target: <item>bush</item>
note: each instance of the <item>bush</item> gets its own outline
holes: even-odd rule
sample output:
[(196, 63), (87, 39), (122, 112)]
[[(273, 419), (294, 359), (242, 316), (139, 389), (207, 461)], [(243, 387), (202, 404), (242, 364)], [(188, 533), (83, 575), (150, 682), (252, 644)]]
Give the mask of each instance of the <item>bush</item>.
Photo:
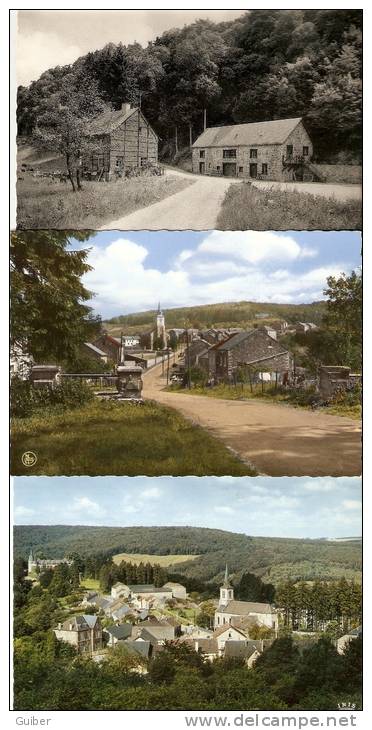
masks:
[(62, 383), (53, 388), (50, 387), (38, 389), (33, 386), (30, 381), (25, 381), (18, 378), (12, 378), (10, 389), (11, 407), (11, 416), (16, 417), (24, 418), (35, 414), (46, 409), (55, 408), (61, 411), (72, 409), (81, 406), (90, 401), (94, 398), (94, 394), (85, 382), (70, 380)]

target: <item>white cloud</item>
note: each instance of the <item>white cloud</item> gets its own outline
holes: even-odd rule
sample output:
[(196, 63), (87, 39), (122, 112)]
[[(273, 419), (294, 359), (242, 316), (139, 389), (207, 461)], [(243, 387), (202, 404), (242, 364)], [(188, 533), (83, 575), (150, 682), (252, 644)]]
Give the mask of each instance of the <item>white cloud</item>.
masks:
[(150, 487), (146, 489), (141, 492), (141, 497), (144, 498), (157, 499), (161, 497), (163, 493), (162, 490), (155, 486), (154, 487)]
[(361, 509), (362, 505), (361, 501), (356, 500), (346, 499), (347, 500), (343, 500), (342, 505), (345, 509), (350, 510), (357, 510)]
[(220, 506), (215, 506), (214, 509), (215, 512), (221, 514), (232, 514), (235, 512), (234, 511), (231, 507), (222, 505)]
[(71, 510), (75, 512), (81, 512), (92, 515), (102, 514), (105, 512), (98, 503), (93, 501), (84, 495), (83, 497), (75, 497), (71, 506)]
[(145, 245), (141, 245), (132, 240), (129, 233), (104, 247), (93, 244), (88, 261), (94, 269), (84, 276), (84, 284), (97, 295), (93, 300), (93, 306), (104, 318), (118, 314), (153, 309), (160, 298), (164, 307), (187, 306), (246, 300), (285, 303), (300, 303), (322, 299), (327, 277), (349, 269), (344, 263), (315, 267), (307, 271), (301, 264), (301, 270), (291, 270), (293, 263), (316, 253), (313, 249), (301, 245), (290, 235), (281, 235), (271, 232), (225, 232), (213, 231), (206, 234), (194, 251), (186, 246), (165, 271), (146, 265), (149, 253)]
[(14, 510), (14, 515), (17, 517), (25, 517), (30, 516), (35, 514), (35, 510), (31, 508), (22, 505), (18, 505)]
[(318, 493), (329, 492), (334, 491), (338, 488), (337, 481), (331, 479), (314, 478), (306, 482), (301, 488), (309, 492)]

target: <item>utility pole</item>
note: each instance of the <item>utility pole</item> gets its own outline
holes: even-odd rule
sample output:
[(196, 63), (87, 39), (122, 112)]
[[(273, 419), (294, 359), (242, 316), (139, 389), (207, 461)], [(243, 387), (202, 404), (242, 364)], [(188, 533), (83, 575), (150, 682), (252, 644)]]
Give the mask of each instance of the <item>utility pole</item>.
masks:
[(186, 342), (187, 362), (187, 374), (188, 372), (187, 379), (188, 389), (191, 390), (191, 370), (190, 366), (189, 347), (189, 332), (187, 327), (186, 330)]
[(167, 351), (167, 387), (169, 383), (169, 375), (170, 359), (169, 348)]

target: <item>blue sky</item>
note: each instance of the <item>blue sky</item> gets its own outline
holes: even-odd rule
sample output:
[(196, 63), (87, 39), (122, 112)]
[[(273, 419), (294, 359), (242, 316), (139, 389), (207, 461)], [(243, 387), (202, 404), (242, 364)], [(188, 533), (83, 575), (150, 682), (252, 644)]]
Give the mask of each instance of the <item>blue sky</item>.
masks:
[(96, 294), (91, 303), (96, 312), (105, 318), (154, 308), (160, 300), (164, 308), (188, 306), (245, 300), (299, 304), (324, 298), (323, 291), (328, 276), (349, 272), (360, 265), (361, 235), (357, 232), (266, 232), (229, 232), (213, 231), (201, 232), (185, 231), (135, 232), (105, 231), (96, 234), (85, 244), (71, 242), (75, 246), (90, 248), (89, 261), (93, 268), (84, 278), (84, 284)]
[(14, 481), (14, 524), (50, 524), (128, 526), (170, 526), (185, 525), (215, 528), (257, 536), (307, 538), (361, 536), (361, 478), (325, 478), (215, 477), (154, 478), (138, 477), (16, 477)]

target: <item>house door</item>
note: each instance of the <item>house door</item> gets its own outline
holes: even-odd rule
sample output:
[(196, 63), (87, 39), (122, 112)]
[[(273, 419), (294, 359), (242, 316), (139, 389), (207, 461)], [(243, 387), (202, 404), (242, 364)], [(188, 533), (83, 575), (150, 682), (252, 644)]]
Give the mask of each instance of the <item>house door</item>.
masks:
[(236, 168), (236, 163), (233, 163), (229, 162), (227, 163), (223, 163), (223, 175), (226, 176), (235, 177), (237, 173)]
[(201, 174), (205, 174), (205, 163), (204, 161), (200, 161), (199, 164), (199, 173)]
[(250, 177), (255, 178), (257, 178), (257, 167), (258, 169), (257, 163), (250, 163), (249, 167), (249, 171)]

